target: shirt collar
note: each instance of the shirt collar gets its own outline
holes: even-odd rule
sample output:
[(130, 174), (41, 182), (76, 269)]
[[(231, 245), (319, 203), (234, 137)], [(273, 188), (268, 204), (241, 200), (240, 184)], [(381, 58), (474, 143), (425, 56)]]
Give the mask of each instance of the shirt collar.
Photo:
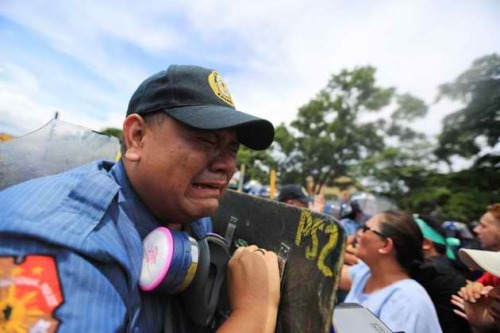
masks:
[(133, 188), (126, 173), (122, 160), (120, 160), (110, 169), (110, 174), (121, 187), (121, 191), (119, 192), (118, 203), (121, 208), (133, 223), (141, 238), (144, 239), (152, 230), (161, 225), (157, 219), (150, 212), (139, 197)]

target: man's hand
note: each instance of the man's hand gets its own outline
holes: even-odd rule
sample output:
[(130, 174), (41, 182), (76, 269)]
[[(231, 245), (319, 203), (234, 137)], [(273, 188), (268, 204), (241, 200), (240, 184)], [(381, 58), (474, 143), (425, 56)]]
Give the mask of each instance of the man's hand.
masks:
[(473, 303), (474, 303), (479, 299), (482, 297), (485, 286), (482, 284), (478, 282), (474, 282), (468, 281), (468, 283), (458, 291), (458, 295), (466, 301)]
[(309, 209), (310, 209), (316, 212), (323, 214), (325, 206), (325, 202), (324, 195), (322, 194), (318, 194), (314, 196), (314, 201), (309, 204)]
[(272, 333), (275, 329), (279, 302), (280, 298), (280, 281), (277, 255), (273, 252), (260, 249), (254, 245), (246, 247), (241, 247), (236, 250), (229, 262), (228, 267), (228, 280), (229, 298), (232, 311), (232, 314), (219, 330), (219, 332), (257, 332), (261, 333), (266, 332)]
[(497, 329), (500, 329), (500, 285), (498, 285), (491, 291), (490, 291), (488, 295), (491, 299), (491, 303), (489, 309), (489, 313), (492, 317), (495, 323)]
[(344, 264), (349, 266), (357, 264), (359, 262), (359, 258), (357, 256), (357, 250), (352, 244), (348, 244), (346, 247), (346, 249), (344, 259)]

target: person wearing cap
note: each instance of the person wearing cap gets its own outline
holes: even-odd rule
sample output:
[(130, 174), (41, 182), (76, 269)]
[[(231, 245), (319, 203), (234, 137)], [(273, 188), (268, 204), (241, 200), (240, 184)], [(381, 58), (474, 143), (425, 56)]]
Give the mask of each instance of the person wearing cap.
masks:
[(318, 194), (314, 196), (314, 199), (311, 198), (305, 188), (298, 184), (285, 184), (280, 190), (277, 200), (284, 203), (294, 206), (302, 208), (308, 208), (316, 212), (320, 213), (324, 213), (325, 202), (323, 194)]
[(360, 207), (359, 203), (355, 201), (349, 201), (351, 202), (341, 204), (341, 218), (340, 222), (346, 231), (349, 238), (352, 239), (355, 235), (357, 231), (361, 228), (363, 224), (366, 220), (365, 220), (363, 212)]
[(303, 208), (308, 208), (311, 201), (311, 199), (306, 191), (303, 187), (298, 184), (286, 184), (281, 187), (280, 192), (278, 196), (278, 201), (284, 203), (295, 206)]
[(428, 285), (427, 290), (436, 309), (440, 324), (444, 332), (449, 333), (469, 333), (470, 329), (467, 320), (456, 315), (452, 305), (449, 301), (451, 297), (459, 291), (466, 281), (464, 276), (457, 270), (453, 266), (453, 264), (447, 255), (454, 259), (454, 254), (449, 247), (443, 234), (440, 230), (440, 224), (430, 217), (414, 216), (414, 220), (422, 233), (423, 237), (422, 249), (424, 256), (428, 263), (433, 265), (435, 269), (435, 275)]
[[(274, 128), (270, 122), (236, 110), (226, 84), (216, 71), (200, 67), (173, 65), (145, 80), (132, 95), (123, 125), (122, 159), (116, 163), (97, 161), (57, 175), (36, 179), (10, 187), (0, 193), (0, 331), (91, 332), (167, 332), (167, 327), (176, 332), (183, 332), (172, 325), (173, 320), (183, 321), (165, 310), (173, 304), (182, 307), (175, 296), (163, 296), (139, 290), (138, 282), (143, 258), (142, 240), (153, 230), (160, 226), (183, 231), (193, 221), (213, 214), (235, 170), (239, 144), (258, 150), (267, 148), (273, 142)], [(279, 275), (276, 253), (251, 246), (239, 248), (228, 263), (228, 290), (232, 313), (219, 328), (219, 332), (274, 332), (279, 300)]]

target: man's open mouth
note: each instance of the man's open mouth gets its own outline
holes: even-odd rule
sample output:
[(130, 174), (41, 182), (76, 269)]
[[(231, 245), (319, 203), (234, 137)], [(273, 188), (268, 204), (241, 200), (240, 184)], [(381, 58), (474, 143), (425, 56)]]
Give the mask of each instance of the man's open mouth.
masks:
[(192, 186), (199, 189), (210, 189), (219, 190), (220, 188), (220, 186), (210, 184), (198, 183), (193, 183)]

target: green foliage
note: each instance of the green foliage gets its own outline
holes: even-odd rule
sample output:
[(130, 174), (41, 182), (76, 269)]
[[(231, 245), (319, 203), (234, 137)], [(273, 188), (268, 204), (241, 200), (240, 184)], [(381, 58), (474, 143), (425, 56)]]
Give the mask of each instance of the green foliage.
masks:
[(411, 211), (426, 214), (434, 215), (442, 220), (451, 220), (453, 219), (465, 222), (476, 220), (485, 212), (487, 206), (495, 202), (500, 202), (500, 189), (497, 184), (500, 184), (500, 173), (497, 168), (492, 168), (489, 163), (492, 161), (488, 161), (481, 165), (479, 164), (468, 169), (457, 172), (445, 173), (441, 173), (433, 171), (429, 171), (424, 177), (420, 177), (419, 182), (412, 185), (412, 189), (408, 196), (402, 197), (398, 201), (401, 206)]
[[(500, 194), (498, 188), (492, 189), (496, 185), (490, 184), (488, 186), (486, 179), (475, 171), (465, 170), (460, 172), (445, 174), (441, 174), (435, 173), (423, 178), (420, 186), (413, 189), (410, 196), (402, 198), (399, 202), (402, 206), (411, 211), (420, 213), (433, 215), (443, 220), (456, 220), (464, 222), (469, 222), (473, 220), (477, 220), (485, 211), (488, 205), (495, 202), (500, 202)], [(496, 181), (500, 180), (497, 175)], [(474, 184), (475, 180), (479, 184)]]
[(499, 143), (500, 129), (500, 56), (493, 54), (475, 60), (470, 68), (460, 75), (454, 82), (443, 84), (440, 88), (439, 98), (447, 98), (463, 102), (466, 106), (447, 116), (444, 120), (444, 127), (439, 139), (439, 146), (435, 154), (443, 160), (449, 163), (451, 156), (457, 155), (469, 158), (478, 158), (485, 147), (494, 147)]
[(242, 164), (245, 164), (245, 181), (251, 179), (257, 180), (263, 184), (269, 184), (269, 174), (270, 168), (275, 167), (276, 163), (274, 159), (270, 154), (269, 150), (265, 150), (261, 151), (252, 150), (244, 146), (240, 146), (237, 157), (238, 167), (241, 167)]
[(404, 206), (408, 210), (422, 214), (431, 215), (436, 215), (436, 210), (440, 207), (444, 206), (451, 197), (453, 192), (445, 186), (439, 186), (437, 183), (436, 186), (426, 186), (425, 184), (421, 184), (423, 185), (419, 188), (414, 189), (409, 197), (400, 201)]
[(400, 203), (402, 198), (410, 193), (414, 189), (419, 187), (425, 180), (429, 173), (429, 166), (432, 162), (428, 154), (431, 146), (427, 145), (419, 145), (415, 144), (408, 149), (404, 149), (400, 147), (387, 147), (381, 151), (359, 162), (357, 171), (359, 178), (363, 178), (369, 184), (367, 188), (374, 192), (390, 198)]
[(415, 140), (421, 140), (426, 139), (424, 135), (415, 131), (408, 126), (411, 122), (426, 115), (428, 110), (427, 105), (421, 100), (409, 94), (406, 94), (397, 96), (397, 107), (391, 115), (391, 122), (388, 127), (386, 134), (390, 136), (397, 136), (402, 144), (406, 142), (411, 143)]
[(441, 219), (456, 220), (469, 223), (474, 220), (478, 220), (485, 213), (487, 206), (490, 204), (491, 196), (486, 192), (473, 188), (465, 191), (454, 192), (446, 203), (442, 205), (440, 213)]
[(121, 143), (122, 137), (122, 130), (117, 128), (106, 128), (102, 130), (101, 129), (101, 133), (107, 134), (108, 135), (113, 136), (119, 139)]

